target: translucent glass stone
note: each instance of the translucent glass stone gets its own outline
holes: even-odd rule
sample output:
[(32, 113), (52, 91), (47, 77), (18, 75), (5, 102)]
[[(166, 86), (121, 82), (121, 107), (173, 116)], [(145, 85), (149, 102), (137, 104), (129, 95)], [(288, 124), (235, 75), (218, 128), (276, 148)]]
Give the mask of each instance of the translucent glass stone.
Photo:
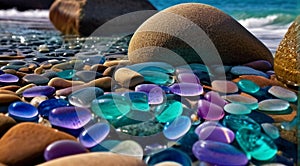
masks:
[(198, 136), (201, 131), (203, 129), (209, 126), (216, 127), (221, 127), (222, 126), (219, 122), (215, 121), (206, 121), (200, 124), (200, 125), (196, 127), (195, 131), (195, 135), (196, 133)]
[(164, 73), (174, 73), (175, 70), (173, 66), (164, 62), (143, 62), (145, 63), (132, 64), (134, 65), (126, 66), (126, 67), (138, 72), (146, 70), (147, 71), (156, 71)]
[(262, 133), (259, 132), (248, 128), (240, 128), (236, 134), (236, 139), (239, 144), (244, 151), (250, 156), (257, 160), (268, 160), (275, 156), (277, 152), (277, 148), (272, 139)]
[(245, 114), (249, 114), (251, 113), (251, 109), (250, 109), (246, 106), (242, 104), (234, 103), (230, 103), (224, 106), (224, 110), (228, 113), (238, 115)]
[(164, 104), (164, 108), (159, 111), (157, 111), (155, 112), (156, 116), (156, 119), (159, 121), (157, 122), (165, 123), (173, 121), (175, 119), (182, 114), (183, 110), (182, 103), (174, 100), (169, 100)]
[(169, 87), (171, 92), (180, 96), (198, 96), (202, 94), (203, 92), (203, 88), (200, 84), (190, 83), (176, 83), (174, 84)]
[(227, 95), (223, 97), (224, 99), (230, 101), (228, 102), (242, 104), (246, 106), (252, 110), (254, 110), (258, 108), (258, 101), (257, 99), (253, 97), (249, 97), (238, 94), (235, 94), (231, 95)]
[(224, 107), (227, 103), (219, 94), (219, 93), (212, 91), (210, 91), (206, 93), (205, 94), (204, 96), (206, 100), (210, 102), (220, 106), (220, 107)]
[(225, 127), (217, 126), (208, 126), (204, 128), (198, 133), (198, 135), (200, 140), (208, 140), (220, 142), (226, 143), (230, 143), (234, 140), (235, 136), (234, 132), (229, 129)]
[(178, 116), (174, 121), (170, 122), (167, 123), (164, 128), (163, 133), (166, 138), (170, 140), (175, 140), (180, 138), (186, 134), (189, 130), (191, 126), (191, 119), (189, 117), (185, 116)]
[(201, 161), (203, 161), (216, 165), (238, 166), (245, 165), (249, 162), (245, 154), (231, 145), (226, 143), (219, 142), (207, 140), (199, 140), (194, 144), (192, 149), (194, 156), (200, 160)]
[(200, 81), (198, 77), (194, 74), (190, 72), (191, 73), (187, 72), (182, 72), (184, 73), (180, 73), (177, 75), (177, 79), (179, 83), (189, 83), (200, 84)]
[(78, 142), (70, 140), (58, 140), (60, 141), (56, 141), (47, 146), (47, 147), (44, 152), (44, 157), (46, 161), (62, 157), (67, 156), (88, 152), (87, 149)]
[(239, 80), (241, 81), (237, 82), (237, 85), (241, 91), (249, 93), (252, 93), (250, 94), (258, 92), (260, 88), (257, 84), (250, 80), (242, 79), (244, 80)]
[(86, 88), (80, 89), (74, 92), (68, 96), (68, 100), (72, 105), (80, 107), (90, 107), (91, 104), (93, 100), (100, 96), (104, 94), (104, 92), (101, 88), (95, 87), (88, 87)]
[(58, 77), (65, 79), (71, 80), (70, 79), (74, 78), (76, 71), (76, 70), (71, 69), (69, 70), (64, 70), (56, 73)]
[(134, 157), (141, 160), (143, 159), (143, 155), (144, 155), (143, 149), (140, 144), (132, 140), (126, 140), (121, 142), (110, 150), (111, 152), (123, 155)]
[(8, 108), (8, 112), (10, 117), (11, 117), (18, 121), (36, 121), (38, 118), (38, 112), (37, 108), (27, 103), (23, 102), (15, 102), (11, 104), (10, 104)]
[(44, 117), (48, 118), (49, 114), (52, 109), (60, 107), (64, 107), (69, 106), (69, 104), (66, 100), (60, 99), (48, 99), (50, 100), (46, 100), (40, 103), (37, 108), (38, 108), (39, 114), (43, 117)]
[(19, 78), (17, 76), (10, 74), (1, 74), (0, 77), (0, 83), (15, 83), (19, 81)]
[(226, 115), (224, 119), (223, 120), (223, 125), (229, 128), (234, 131), (238, 131), (241, 128), (248, 128), (254, 131), (260, 131), (261, 129), (259, 124), (251, 118), (249, 116), (243, 115)]
[(150, 109), (150, 107), (148, 103), (148, 97), (147, 93), (143, 92), (126, 92), (121, 95), (124, 96), (131, 102), (131, 108), (132, 110), (143, 111), (149, 111)]
[(175, 79), (170, 75), (162, 72), (147, 70), (143, 70), (138, 72), (144, 77), (144, 81), (153, 83), (159, 85), (169, 85), (173, 83), (174, 83)]
[(35, 86), (31, 88), (25, 90), (22, 95), (25, 97), (32, 98), (30, 97), (43, 96), (50, 96), (54, 94), (55, 92), (55, 88), (50, 86)]
[(164, 125), (161, 123), (150, 121), (146, 121), (141, 123), (124, 126), (121, 127), (116, 129), (119, 132), (130, 135), (135, 136), (149, 136), (154, 135), (163, 131)]
[(191, 166), (192, 164), (192, 162), (189, 156), (185, 153), (179, 150), (173, 148), (169, 148), (164, 150), (163, 150), (150, 155), (151, 156), (146, 157), (145, 161), (147, 165), (154, 165), (159, 163), (168, 161), (169, 162), (174, 162), (179, 164), (183, 166)]
[(135, 87), (135, 91), (139, 92), (143, 92), (147, 93), (148, 97), (148, 103), (151, 104), (159, 104), (163, 103), (163, 102), (166, 97), (164, 92), (162, 88), (157, 85), (153, 84), (140, 84)]
[(52, 125), (64, 128), (71, 129), (78, 129), (82, 127), (90, 121), (92, 117), (91, 111), (85, 108), (77, 107), (70, 106), (72, 107), (62, 107), (56, 108), (52, 110), (51, 111), (49, 115), (49, 120)]
[(197, 111), (198, 116), (206, 120), (219, 120), (223, 118), (224, 117), (224, 113), (223, 108), (217, 105), (205, 100), (201, 99), (198, 102), (198, 113)]
[(263, 123), (261, 124), (263, 131), (264, 129), (264, 131), (270, 138), (275, 139), (279, 138), (280, 136), (279, 129), (277, 127), (270, 123)]
[(234, 82), (225, 80), (214, 80), (211, 84), (213, 90), (223, 93), (234, 93), (238, 92), (238, 88), (237, 86)]
[(292, 91), (279, 86), (272, 86), (268, 91), (269, 93), (278, 98), (284, 100), (291, 102), (293, 102), (297, 101), (297, 95), (296, 93)]
[(233, 74), (238, 76), (243, 75), (255, 75), (262, 76), (268, 78), (269, 78), (269, 76), (263, 72), (258, 70), (256, 70), (250, 67), (244, 66), (235, 66), (231, 68), (230, 72)]
[(270, 111), (274, 112), (276, 111), (278, 112), (283, 111), (289, 108), (290, 106), (289, 102), (285, 101), (286, 100), (276, 99), (266, 99), (268, 100), (264, 100), (260, 102), (259, 101), (259, 105), (258, 109), (262, 111)]
[(97, 123), (89, 127), (84, 129), (81, 133), (78, 138), (81, 144), (85, 147), (90, 148), (95, 146), (102, 142), (108, 135), (110, 131), (110, 127), (108, 124), (104, 123)]
[(130, 103), (126, 97), (116, 94), (105, 94), (92, 101), (91, 108), (94, 113), (99, 116), (103, 118), (108, 120), (121, 118), (121, 117), (125, 115), (129, 112), (131, 107)]

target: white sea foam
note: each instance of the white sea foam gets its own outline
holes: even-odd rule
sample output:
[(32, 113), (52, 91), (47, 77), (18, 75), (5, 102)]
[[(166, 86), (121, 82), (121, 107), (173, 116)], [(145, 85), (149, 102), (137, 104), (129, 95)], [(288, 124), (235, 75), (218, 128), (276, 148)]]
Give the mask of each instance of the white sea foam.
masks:
[(8, 9), (6, 10), (0, 10), (0, 18), (10, 19), (19, 18), (48, 18), (49, 12), (49, 10), (33, 10), (19, 11), (15, 9)]

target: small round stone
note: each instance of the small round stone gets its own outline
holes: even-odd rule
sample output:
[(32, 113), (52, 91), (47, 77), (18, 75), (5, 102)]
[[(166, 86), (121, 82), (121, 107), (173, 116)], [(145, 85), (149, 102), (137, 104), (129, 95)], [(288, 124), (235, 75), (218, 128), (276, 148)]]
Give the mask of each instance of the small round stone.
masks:
[(27, 103), (23, 102), (15, 102), (11, 104), (10, 105), (8, 109), (9, 116), (13, 118), (18, 121), (36, 121), (38, 118), (38, 110), (33, 106)]
[(50, 86), (34, 86), (36, 87), (29, 88), (25, 90), (24, 91), (22, 95), (25, 97), (31, 98), (29, 97), (44, 96), (50, 96), (54, 94), (55, 92), (55, 88), (54, 88)]
[(134, 157), (141, 160), (143, 159), (143, 155), (144, 155), (143, 149), (140, 144), (132, 140), (126, 140), (121, 142), (111, 149), (110, 152), (111, 152), (123, 155)]
[(200, 84), (192, 83), (176, 83), (172, 85), (169, 88), (171, 92), (180, 96), (198, 96), (202, 94), (203, 92), (203, 88)]
[(70, 70), (64, 70), (56, 73), (58, 77), (62, 78), (63, 79), (67, 79), (68, 80), (74, 78), (75, 74), (76, 71), (72, 69), (68, 69)]
[(91, 112), (87, 109), (86, 108), (76, 107), (70, 106), (72, 107), (62, 107), (56, 108), (52, 110), (51, 111), (49, 115), (49, 120), (52, 125), (69, 129), (78, 129), (82, 127), (86, 124), (91, 120), (92, 116)]
[(261, 124), (263, 131), (264, 129), (264, 131), (270, 138), (275, 139), (279, 138), (280, 136), (279, 129), (277, 127), (270, 123), (263, 123)]
[(44, 152), (44, 157), (46, 161), (47, 161), (58, 158), (68, 156), (77, 154), (84, 153), (88, 152), (88, 150), (78, 142), (69, 140), (58, 140), (60, 141), (56, 141), (47, 146), (47, 147)]
[(40, 103), (37, 108), (38, 108), (39, 113), (42, 117), (46, 117), (46, 118), (48, 117), (51, 110), (56, 108), (69, 106), (69, 104), (66, 100), (60, 99), (48, 99), (50, 100), (46, 100)]
[(211, 84), (213, 90), (218, 92), (225, 93), (234, 93), (238, 92), (238, 88), (236, 84), (234, 82), (225, 80), (214, 80)]
[(19, 81), (19, 78), (17, 76), (10, 74), (1, 74), (0, 77), (0, 83), (15, 83)]
[(234, 131), (238, 131), (241, 128), (248, 128), (254, 131), (260, 131), (261, 129), (260, 125), (258, 123), (248, 116), (244, 115), (226, 115), (224, 119), (223, 120), (223, 125), (229, 128)]
[(250, 109), (246, 106), (242, 104), (234, 103), (228, 103), (230, 104), (226, 104), (224, 107), (224, 110), (228, 113), (237, 115), (244, 114), (249, 114), (251, 113), (251, 109)]
[(176, 140), (180, 138), (186, 134), (189, 130), (191, 126), (191, 119), (189, 117), (185, 116), (178, 116), (174, 121), (170, 122), (167, 123), (164, 128), (163, 133), (166, 138), (172, 140)]
[(283, 111), (289, 108), (290, 106), (289, 102), (288, 102), (284, 100), (278, 99), (266, 99), (268, 100), (264, 100), (260, 102), (259, 101), (259, 105), (258, 109), (262, 111)]
[(198, 102), (198, 116), (206, 120), (219, 120), (223, 118), (224, 114), (223, 108), (217, 105), (205, 100), (201, 99)]
[(144, 92), (148, 94), (148, 103), (151, 104), (159, 104), (163, 103), (164, 99), (166, 98), (165, 95), (165, 94), (162, 88), (157, 85), (153, 84), (141, 84), (135, 87), (135, 91), (140, 92)]
[(257, 84), (250, 80), (243, 79), (241, 80), (238, 82), (237, 81), (237, 85), (241, 91), (249, 93), (252, 93), (250, 94), (258, 92), (260, 88)]
[(100, 96), (104, 94), (104, 92), (101, 88), (95, 87), (86, 87), (88, 88), (83, 88), (76, 91), (69, 95), (68, 98), (69, 103), (75, 106), (82, 107), (90, 107), (91, 104), (93, 100)]
[(81, 80), (85, 82), (88, 82), (96, 79), (100, 77), (101, 76), (102, 76), (101, 74), (95, 71), (77, 71), (75, 75)]
[(252, 97), (250, 97), (238, 94), (234, 94), (232, 95), (228, 95), (224, 96), (224, 99), (230, 101), (228, 102), (242, 104), (246, 106), (252, 110), (257, 109), (258, 107), (258, 100), (256, 98)]
[(81, 144), (86, 147), (89, 148), (93, 147), (95, 146), (101, 142), (106, 138), (110, 131), (110, 127), (108, 124), (104, 123), (97, 123), (85, 129), (84, 130), (79, 136), (78, 138)]
[(263, 72), (258, 70), (256, 70), (250, 67), (244, 66), (235, 66), (231, 68), (230, 72), (233, 74), (238, 76), (243, 75), (255, 75), (262, 76), (266, 78), (269, 78), (269, 76)]
[(245, 154), (237, 149), (233, 146), (229, 144), (225, 143), (212, 141), (208, 140), (198, 140), (193, 146), (192, 150), (195, 157), (199, 159), (200, 161), (204, 161), (212, 164), (221, 165), (225, 165), (236, 166), (245, 165), (249, 162)]
[(220, 142), (227, 143), (232, 143), (235, 137), (235, 136), (234, 132), (229, 129), (225, 127), (217, 126), (208, 126), (204, 128), (198, 133), (198, 135), (200, 140), (208, 140)]
[(291, 102), (293, 102), (297, 101), (297, 94), (294, 92), (282, 87), (278, 86), (272, 86), (268, 91), (269, 93), (278, 98), (281, 99)]
[(37, 85), (43, 85), (48, 83), (49, 82), (49, 78), (47, 78), (47, 77), (35, 74), (29, 74), (25, 76), (21, 79), (28, 84), (33, 83)]
[(256, 131), (248, 128), (240, 128), (236, 134), (236, 139), (239, 144), (244, 151), (249, 155), (255, 159), (260, 160), (268, 160), (275, 156), (277, 152), (277, 148), (275, 144), (272, 140), (272, 139), (262, 133)]

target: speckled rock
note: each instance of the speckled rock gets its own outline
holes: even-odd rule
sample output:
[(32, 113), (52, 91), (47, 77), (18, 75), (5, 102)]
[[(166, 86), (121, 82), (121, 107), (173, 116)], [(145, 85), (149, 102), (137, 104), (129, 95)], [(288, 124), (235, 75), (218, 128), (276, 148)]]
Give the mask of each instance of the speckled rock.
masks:
[(298, 16), (294, 22), (289, 28), (283, 39), (280, 43), (275, 54), (274, 63), (274, 70), (276, 75), (278, 79), (285, 83), (293, 85), (300, 85), (300, 65), (299, 58), (300, 54), (299, 51), (300, 47), (299, 43), (300, 21), (300, 16)]
[(136, 158), (124, 155), (115, 154), (110, 152), (94, 152), (92, 153), (80, 154), (61, 158), (40, 164), (39, 166), (62, 166), (60, 165), (67, 166), (72, 166), (77, 165), (80, 163), (84, 164), (86, 166), (93, 166), (98, 165), (109, 166), (113, 165), (118, 166), (124, 165), (129, 166), (146, 166), (146, 164), (141, 160), (136, 159)]
[(51, 143), (58, 140), (67, 139), (72, 140), (76, 140), (76, 138), (72, 136), (62, 132), (35, 123), (25, 122), (14, 126), (9, 131), (4, 134), (0, 141), (0, 162), (9, 165), (32, 165), (39, 164), (35, 162), (43, 161), (43, 153), (45, 148)]
[[(203, 58), (206, 58), (205, 64), (219, 64), (219, 58), (215, 48), (216, 48), (224, 65), (235, 65), (242, 64), (257, 60), (266, 60), (273, 64), (273, 57), (270, 51), (256, 38), (250, 33), (234, 19), (218, 9), (208, 5), (197, 3), (187, 3), (173, 6), (158, 13), (151, 17), (140, 26), (134, 34), (130, 42), (128, 50), (128, 58), (132, 63), (136, 63), (152, 61), (161, 61), (177, 65), (181, 64), (202, 62)], [(207, 35), (200, 35), (200, 30), (195, 28), (197, 24)], [(192, 43), (198, 43), (200, 44), (193, 46), (202, 51), (196, 52), (191, 46)], [(208, 42), (210, 38), (213, 43)], [(203, 43), (204, 37), (206, 42)], [(183, 36), (186, 39), (183, 41)]]
[(128, 68), (120, 68), (114, 73), (114, 77), (117, 82), (124, 87), (133, 87), (140, 83), (144, 82), (144, 77), (142, 75), (135, 71)]

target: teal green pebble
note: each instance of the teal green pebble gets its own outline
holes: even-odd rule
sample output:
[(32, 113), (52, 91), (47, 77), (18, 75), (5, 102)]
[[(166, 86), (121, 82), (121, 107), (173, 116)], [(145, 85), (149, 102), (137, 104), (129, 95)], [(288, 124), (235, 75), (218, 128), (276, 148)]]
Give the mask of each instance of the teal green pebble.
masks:
[(275, 139), (279, 138), (280, 137), (280, 133), (278, 128), (272, 124), (270, 123), (263, 123), (261, 124), (263, 131), (264, 129), (264, 131), (270, 138)]
[(277, 151), (277, 147), (271, 138), (260, 132), (247, 128), (240, 128), (236, 134), (236, 139), (239, 144), (244, 151), (246, 152), (249, 157), (253, 157), (254, 159), (263, 161), (268, 160), (272, 158), (276, 155)]
[(156, 118), (159, 122), (164, 123), (170, 122), (172, 121), (182, 114), (183, 110), (182, 103), (178, 101), (173, 100), (169, 100), (161, 107), (164, 109), (156, 110)]
[(71, 70), (65, 70), (58, 72), (57, 71), (57, 76), (61, 78), (70, 80), (71, 79), (75, 76), (76, 70), (69, 69)]
[(159, 85), (169, 85), (174, 83), (175, 79), (171, 76), (168, 74), (161, 72), (157, 71), (143, 70), (138, 72), (144, 77), (144, 81), (153, 83)]
[(127, 114), (130, 110), (130, 103), (127, 99), (126, 97), (120, 95), (114, 94), (106, 94), (104, 95), (99, 97), (92, 101), (91, 108), (94, 113), (99, 116), (103, 118), (108, 120), (121, 118), (123, 116)]
[(234, 131), (237, 131), (242, 128), (246, 128), (250, 129), (254, 131), (260, 131), (261, 129), (260, 125), (258, 123), (248, 116), (244, 115), (227, 115), (223, 120), (223, 125), (229, 128)]
[(126, 92), (121, 95), (124, 96), (130, 100), (131, 104), (131, 109), (134, 110), (140, 111), (144, 111), (146, 112), (150, 110), (150, 107), (148, 103), (148, 97), (147, 93), (143, 92)]
[(238, 82), (237, 83), (238, 88), (242, 91), (248, 93), (252, 94), (258, 92), (260, 88), (257, 84), (250, 80), (243, 79), (245, 80), (241, 80)]
[(242, 104), (234, 103), (228, 103), (230, 104), (226, 104), (224, 107), (224, 110), (228, 113), (238, 115), (245, 114), (249, 114), (251, 113), (251, 109), (250, 109), (246, 106)]
[(255, 98), (244, 96), (240, 94), (234, 94), (232, 95), (227, 95), (223, 97), (226, 100), (232, 103), (235, 103), (242, 104), (248, 107), (249, 109), (254, 110), (258, 108), (258, 100)]
[(273, 86), (268, 90), (268, 94), (269, 93), (276, 97), (280, 99), (285, 100), (289, 102), (293, 102), (297, 101), (297, 94), (294, 92), (285, 88), (278, 86)]

